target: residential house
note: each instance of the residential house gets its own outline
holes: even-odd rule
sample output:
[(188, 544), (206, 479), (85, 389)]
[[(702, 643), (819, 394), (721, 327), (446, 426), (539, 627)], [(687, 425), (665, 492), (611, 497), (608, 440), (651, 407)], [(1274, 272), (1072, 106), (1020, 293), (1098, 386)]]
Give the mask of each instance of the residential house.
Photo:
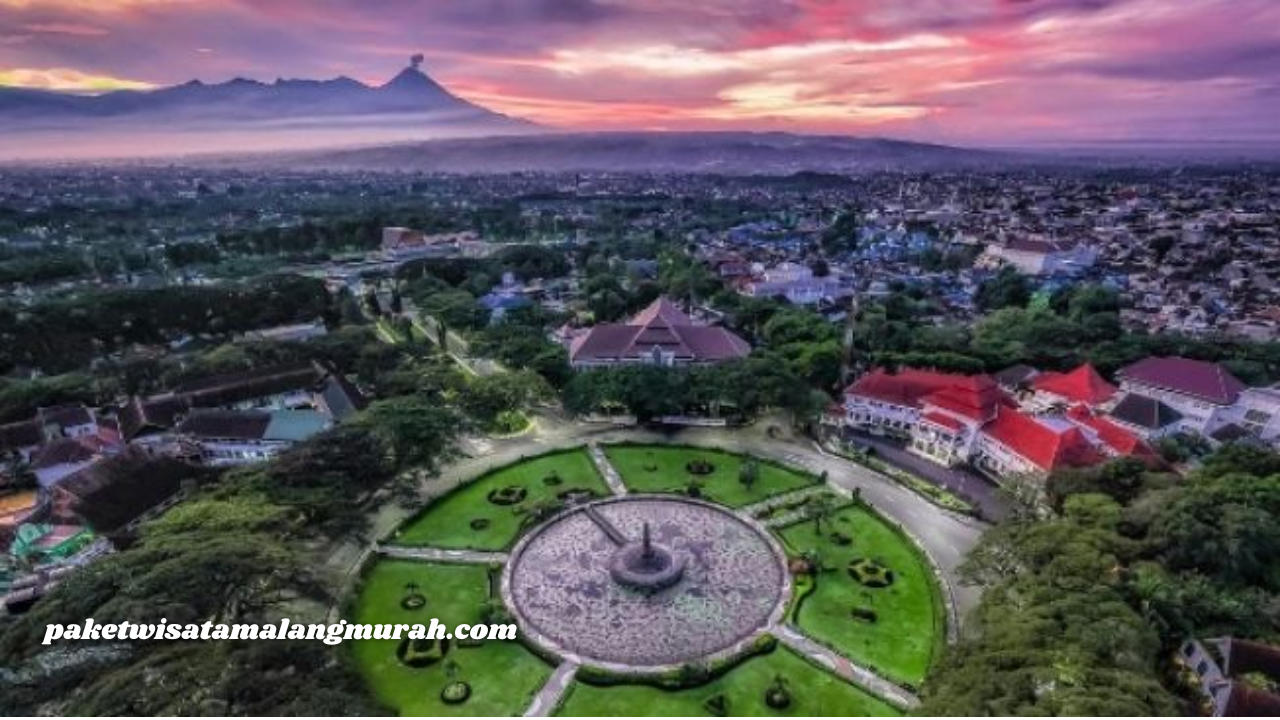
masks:
[(792, 304), (807, 305), (832, 301), (847, 297), (854, 293), (854, 288), (842, 282), (840, 278), (832, 276), (816, 277), (809, 267), (795, 263), (785, 262), (764, 271), (758, 277), (746, 282), (744, 286), (744, 294), (753, 297), (782, 297)]
[(246, 464), (268, 460), (296, 443), (322, 432), (332, 426), (332, 421), (324, 414), (310, 410), (249, 410), (197, 409), (189, 413), (176, 428), (176, 433), (199, 447), (202, 462), (212, 466), (225, 466)]
[(1098, 256), (1097, 251), (1087, 244), (1073, 241), (1028, 237), (1020, 237), (1001, 244), (990, 245), (977, 263), (981, 264), (1010, 265), (1021, 273), (1029, 275), (1076, 275), (1084, 272), (1094, 265)]
[(1280, 717), (1280, 652), (1280, 647), (1252, 641), (1227, 637), (1204, 641), (1188, 640), (1179, 649), (1179, 661), (1195, 676), (1204, 699), (1206, 714), (1217, 717)]

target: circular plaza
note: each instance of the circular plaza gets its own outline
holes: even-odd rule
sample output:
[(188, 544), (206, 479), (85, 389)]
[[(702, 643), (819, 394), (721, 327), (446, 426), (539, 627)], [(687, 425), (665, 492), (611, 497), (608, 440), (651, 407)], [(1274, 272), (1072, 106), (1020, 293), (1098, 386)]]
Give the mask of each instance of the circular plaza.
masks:
[(527, 640), (558, 657), (619, 672), (655, 673), (694, 661), (709, 662), (741, 652), (783, 616), (791, 592), (784, 551), (762, 526), (725, 508), (692, 499), (646, 495), (606, 499), (575, 508), (528, 533), (513, 550), (503, 572), (502, 595)]
[(945, 605), (930, 561), (907, 535), (856, 494), (841, 493), (821, 474), (773, 459), (702, 446), (618, 442), (556, 450), (489, 467), (439, 496), (378, 543), (354, 594), (347, 618), (362, 623), (513, 624), (518, 627), (518, 641), (448, 638), (444, 641), (370, 640), (353, 643), (352, 656), (377, 699), (404, 715), (686, 716), (691, 715), (896, 715), (913, 706), (914, 692), (941, 650), (947, 631)]

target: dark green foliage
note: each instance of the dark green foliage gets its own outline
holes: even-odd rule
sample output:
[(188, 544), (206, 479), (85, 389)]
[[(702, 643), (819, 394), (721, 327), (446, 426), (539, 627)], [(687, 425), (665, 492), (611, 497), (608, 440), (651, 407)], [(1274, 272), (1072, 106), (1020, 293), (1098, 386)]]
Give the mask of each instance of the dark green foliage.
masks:
[(422, 394), (395, 397), (373, 403), (363, 415), (363, 422), (390, 448), (391, 456), (399, 467), (420, 466), (433, 470), (457, 454), (456, 442), (464, 427), (463, 419), (455, 409)]
[(217, 263), (221, 258), (221, 253), (217, 245), (198, 242), (179, 242), (165, 245), (164, 252), (166, 259), (176, 267), (185, 267), (198, 264), (210, 264)]
[(313, 532), (320, 530), (333, 534), (363, 530), (360, 501), (370, 493), (390, 481), (395, 471), (388, 445), (374, 429), (356, 424), (347, 424), (332, 429), (295, 446), (277, 457), (273, 462), (236, 471), (229, 476), (222, 489), (224, 493), (259, 493), (281, 508), (287, 508)]
[(976, 304), (985, 311), (991, 311), (1009, 307), (1025, 307), (1031, 298), (1032, 290), (1030, 281), (1013, 267), (1004, 267), (995, 276), (981, 284), (975, 297)]
[(38, 284), (77, 277), (88, 273), (89, 267), (80, 257), (73, 255), (50, 253), (39, 253), (0, 259), (0, 283), (7, 284), (15, 283)]
[(1173, 479), (1126, 462), (1053, 476), (1049, 482), (1051, 501), (1061, 514), (1047, 520), (1009, 523), (988, 532), (962, 568), (965, 577), (986, 586), (981, 604), (966, 626), (966, 633), (926, 684), (924, 713), (985, 715), (1052, 714), (1175, 714), (1181, 707), (1162, 683), (1164, 658), (1186, 637), (1275, 638), (1280, 623), (1280, 457), (1265, 451), (1230, 446), (1209, 457), (1200, 471), (1185, 479)]
[(86, 366), (93, 357), (136, 343), (162, 344), (189, 334), (226, 334), (329, 316), (334, 307), (322, 281), (296, 276), (270, 276), (247, 284), (204, 287), (169, 287), (153, 290), (114, 290), (89, 292), (64, 299), (48, 300), (23, 309), (0, 305), (0, 371), (24, 364), (52, 371)]

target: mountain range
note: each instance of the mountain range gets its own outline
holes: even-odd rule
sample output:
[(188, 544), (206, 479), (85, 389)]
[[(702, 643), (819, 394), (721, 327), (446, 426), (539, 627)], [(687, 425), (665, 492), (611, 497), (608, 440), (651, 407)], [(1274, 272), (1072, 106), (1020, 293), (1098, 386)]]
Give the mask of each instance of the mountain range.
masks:
[(879, 171), (914, 171), (1007, 166), (1044, 160), (1039, 156), (879, 138), (790, 134), (777, 132), (612, 132), (608, 133), (548, 133), (480, 138), (445, 139), (370, 147), (275, 154), (227, 160), (232, 163), (296, 169), (474, 173), (609, 171), (743, 175), (784, 175), (806, 171), (851, 174)]
[[(386, 84), (371, 86), (346, 77), (329, 80), (279, 80), (269, 83), (240, 78), (214, 85), (195, 81), (154, 90), (110, 92), (98, 95), (80, 95), (32, 89), (0, 87), (0, 125), (5, 131), (0, 141), (0, 158), (38, 158), (87, 154), (125, 156), (141, 150), (143, 154), (171, 154), (308, 147), (308, 136), (316, 141), (309, 146), (330, 146), (411, 138), (472, 136), (537, 132), (536, 124), (502, 115), (455, 96), (421, 70), (418, 56), (408, 66)], [(137, 139), (146, 139), (146, 145), (135, 148)]]

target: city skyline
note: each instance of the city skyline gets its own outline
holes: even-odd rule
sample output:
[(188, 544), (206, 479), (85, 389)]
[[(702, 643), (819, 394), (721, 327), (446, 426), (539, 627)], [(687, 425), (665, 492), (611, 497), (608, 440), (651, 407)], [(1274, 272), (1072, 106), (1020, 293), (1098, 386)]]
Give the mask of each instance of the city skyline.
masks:
[(492, 0), (465, 4), (278, 0), (250, 4), (242, 0), (0, 0), (0, 85), (86, 93), (159, 87), (198, 80), (351, 77), (371, 85), (385, 81), (416, 52), (425, 55), (425, 70), (459, 96), (501, 112), (567, 130), (767, 130), (888, 136), (971, 145), (1163, 141), (1277, 143), (1280, 135), (1272, 119), (1280, 108), (1280, 5), (1262, 0), (1171, 3), (1148, 0), (1016, 0), (976, 3), (882, 3), (815, 0), (677, 3), (666, 0)]

